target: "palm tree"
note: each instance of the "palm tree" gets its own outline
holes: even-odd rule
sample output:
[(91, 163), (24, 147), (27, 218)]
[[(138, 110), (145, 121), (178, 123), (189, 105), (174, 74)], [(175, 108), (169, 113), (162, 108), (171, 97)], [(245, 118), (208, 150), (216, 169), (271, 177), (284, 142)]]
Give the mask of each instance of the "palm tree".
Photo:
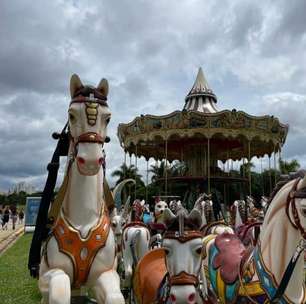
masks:
[(252, 169), (253, 168), (255, 167), (253, 163), (252, 162), (248, 162), (246, 163), (241, 165), (240, 168), (240, 174), (241, 176), (245, 176), (245, 177), (249, 176), (249, 173), (251, 173)]
[(126, 164), (122, 164), (119, 169), (115, 170), (111, 175), (113, 177), (118, 177), (118, 180), (116, 181), (116, 185), (118, 184), (125, 179), (131, 178), (135, 180), (138, 185), (141, 184), (143, 184), (143, 182), (141, 179), (142, 175), (138, 174), (138, 170), (134, 165), (128, 166)]
[(166, 161), (161, 161), (159, 166), (157, 163), (155, 165), (151, 165), (151, 167), (150, 172), (153, 173), (151, 180), (152, 182), (156, 182), (159, 179), (164, 177), (166, 167), (165, 162)]
[(289, 173), (298, 171), (300, 169), (300, 165), (299, 163), (296, 159), (290, 160), (292, 161), (288, 161), (282, 160), (280, 157), (279, 161), (279, 165), (281, 174), (289, 174)]

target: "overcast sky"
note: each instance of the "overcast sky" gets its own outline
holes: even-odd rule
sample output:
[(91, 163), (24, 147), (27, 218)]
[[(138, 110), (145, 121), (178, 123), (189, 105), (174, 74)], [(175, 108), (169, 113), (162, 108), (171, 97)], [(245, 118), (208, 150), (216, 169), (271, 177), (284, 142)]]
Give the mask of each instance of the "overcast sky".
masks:
[(237, 1), (179, 0), (73, 1), (21, 1), (1, 0), (0, 5), (0, 190), (5, 191), (18, 181), (27, 181), (41, 189), (45, 181), (46, 166), (52, 155), (55, 145), (50, 136), (52, 132), (61, 129), (66, 120), (69, 98), (68, 87), (71, 74), (78, 73), (84, 83), (97, 84), (103, 76), (108, 79), (110, 86), (109, 103), (112, 113), (109, 133), (112, 141), (107, 146), (107, 176), (122, 163), (124, 157), (116, 136), (118, 122), (129, 122), (138, 114), (166, 114), (183, 107), (185, 97), (193, 83), (198, 69), (201, 65), (209, 84), (217, 96), (219, 109), (240, 109), (254, 115), (271, 114), (279, 117), (282, 122), (291, 124), (283, 155), (288, 159), (297, 158), (306, 168), (306, 110), (306, 1)]

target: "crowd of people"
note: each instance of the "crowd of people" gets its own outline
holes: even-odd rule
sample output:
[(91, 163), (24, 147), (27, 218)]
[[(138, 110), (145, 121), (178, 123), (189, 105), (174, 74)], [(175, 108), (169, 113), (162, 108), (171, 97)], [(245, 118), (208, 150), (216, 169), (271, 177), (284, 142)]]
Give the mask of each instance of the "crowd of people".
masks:
[(9, 229), (9, 225), (10, 219), (12, 224), (12, 229), (15, 230), (17, 222), (18, 220), (18, 224), (22, 224), (24, 219), (24, 212), (22, 209), (18, 210), (16, 206), (6, 206), (2, 207), (4, 208), (0, 207), (0, 223), (2, 230), (7, 230)]

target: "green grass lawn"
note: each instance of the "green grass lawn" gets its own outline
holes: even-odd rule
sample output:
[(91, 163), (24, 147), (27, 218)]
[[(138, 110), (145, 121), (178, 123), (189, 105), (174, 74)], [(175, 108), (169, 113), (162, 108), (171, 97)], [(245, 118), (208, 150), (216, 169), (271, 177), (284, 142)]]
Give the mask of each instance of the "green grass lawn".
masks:
[(29, 272), (27, 268), (29, 247), (31, 242), (32, 234), (24, 235), (10, 248), (0, 257), (0, 304), (36, 304), (40, 303), (40, 299), (41, 297), (37, 285), (37, 280), (30, 277)]

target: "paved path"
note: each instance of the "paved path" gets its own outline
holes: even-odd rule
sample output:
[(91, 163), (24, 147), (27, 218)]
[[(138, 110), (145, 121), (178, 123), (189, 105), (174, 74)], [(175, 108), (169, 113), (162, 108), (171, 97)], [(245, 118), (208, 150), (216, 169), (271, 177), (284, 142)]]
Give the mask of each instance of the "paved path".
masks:
[(1, 226), (0, 229), (0, 256), (9, 246), (10, 245), (23, 233), (24, 229), (24, 225), (22, 224), (17, 224), (15, 230), (12, 229), (12, 225), (10, 220), (8, 227), (8, 230), (2, 230)]

